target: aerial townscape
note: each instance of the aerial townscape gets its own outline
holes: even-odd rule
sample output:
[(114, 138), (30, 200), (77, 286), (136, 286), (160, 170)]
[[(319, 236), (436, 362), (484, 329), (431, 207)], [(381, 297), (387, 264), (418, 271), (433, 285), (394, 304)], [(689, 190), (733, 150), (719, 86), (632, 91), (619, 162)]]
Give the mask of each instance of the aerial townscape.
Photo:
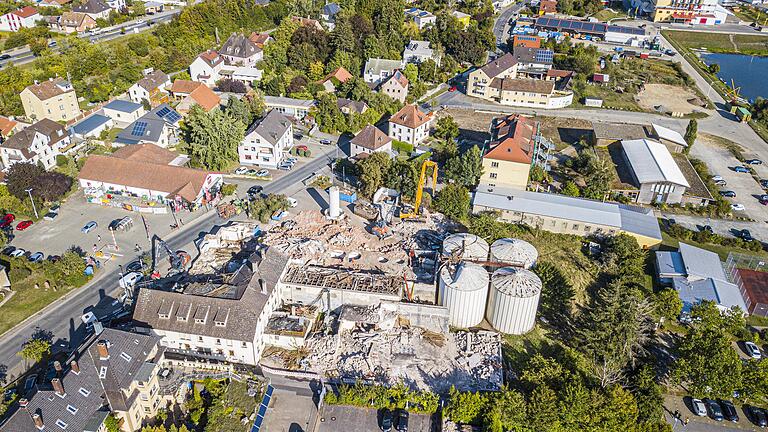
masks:
[(768, 429), (768, 289), (768, 0), (0, 0), (0, 432), (735, 432)]

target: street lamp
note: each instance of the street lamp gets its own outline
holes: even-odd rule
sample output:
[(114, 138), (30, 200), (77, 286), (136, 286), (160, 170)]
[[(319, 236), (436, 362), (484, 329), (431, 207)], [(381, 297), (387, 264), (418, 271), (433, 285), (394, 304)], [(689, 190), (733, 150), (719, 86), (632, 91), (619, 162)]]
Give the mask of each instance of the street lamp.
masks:
[(33, 199), (31, 194), (32, 188), (28, 188), (30, 189), (26, 189), (26, 191), (28, 194), (32, 204), (33, 209), (35, 216), (36, 219), (39, 219), (39, 216)]

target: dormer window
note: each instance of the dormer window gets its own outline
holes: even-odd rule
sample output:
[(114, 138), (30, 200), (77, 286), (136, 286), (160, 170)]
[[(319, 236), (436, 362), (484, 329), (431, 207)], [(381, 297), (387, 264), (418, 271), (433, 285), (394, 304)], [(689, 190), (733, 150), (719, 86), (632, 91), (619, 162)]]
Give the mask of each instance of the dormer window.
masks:
[(79, 388), (78, 392), (85, 397), (87, 397), (89, 396), (91, 392), (88, 390), (82, 387), (80, 388)]
[(56, 423), (57, 427), (58, 426), (63, 430), (67, 428), (68, 424), (61, 420), (62, 419), (57, 419), (55, 423)]
[(168, 314), (164, 314), (161, 313), (157, 315), (160, 317), (158, 318), (163, 319), (169, 319), (169, 315)]
[(120, 357), (126, 361), (129, 362), (131, 361), (131, 356), (124, 352), (121, 352)]
[(71, 405), (68, 405), (67, 407), (67, 411), (74, 415), (78, 412), (78, 409), (75, 407)]

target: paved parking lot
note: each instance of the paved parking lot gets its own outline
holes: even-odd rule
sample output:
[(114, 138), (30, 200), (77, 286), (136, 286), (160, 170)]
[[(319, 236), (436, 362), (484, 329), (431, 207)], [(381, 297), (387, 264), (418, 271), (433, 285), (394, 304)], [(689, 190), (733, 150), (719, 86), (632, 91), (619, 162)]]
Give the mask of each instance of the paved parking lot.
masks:
[[(699, 417), (692, 413), (690, 402), (690, 397), (684, 397), (672, 395), (666, 395), (664, 403), (665, 413), (665, 417), (668, 423), (673, 426), (673, 432), (679, 432), (683, 431), (690, 432), (715, 432), (738, 431), (754, 431), (765, 430), (751, 423), (747, 418), (746, 414), (741, 404), (735, 403), (739, 418), (738, 422), (723, 421), (719, 422), (707, 417)], [(680, 412), (682, 421), (675, 422), (673, 414), (676, 410)], [(689, 423), (686, 427), (683, 423), (687, 417)]]
[[(345, 406), (329, 406), (327, 405), (322, 408), (319, 426), (316, 430), (318, 432), (371, 432), (380, 431), (378, 414), (376, 410)], [(430, 416), (410, 413), (408, 431), (411, 432), (431, 432), (431, 421)]]

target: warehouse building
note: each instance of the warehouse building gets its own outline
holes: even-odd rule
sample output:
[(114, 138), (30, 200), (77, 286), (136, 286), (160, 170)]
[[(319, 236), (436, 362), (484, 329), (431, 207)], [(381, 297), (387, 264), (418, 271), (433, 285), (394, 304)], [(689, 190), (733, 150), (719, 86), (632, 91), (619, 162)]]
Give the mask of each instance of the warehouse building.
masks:
[(663, 144), (650, 140), (640, 139), (621, 141), (622, 156), (630, 169), (633, 181), (639, 190), (635, 198), (636, 202), (646, 204), (654, 203), (679, 204), (683, 201), (683, 195), (690, 186), (688, 182), (667, 148)]

